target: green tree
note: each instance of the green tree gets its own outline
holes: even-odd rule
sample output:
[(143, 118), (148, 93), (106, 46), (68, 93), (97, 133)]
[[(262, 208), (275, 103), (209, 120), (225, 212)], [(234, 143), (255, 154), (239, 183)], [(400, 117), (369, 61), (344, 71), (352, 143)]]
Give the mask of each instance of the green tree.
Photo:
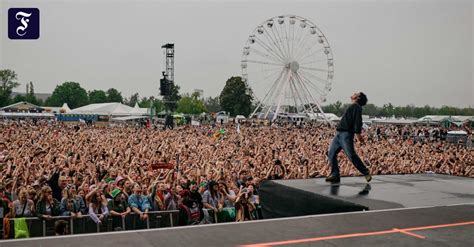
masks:
[(29, 90), (27, 90), (28, 92), (26, 93), (32, 96), (33, 96), (35, 95), (33, 82), (31, 81), (30, 80), (29, 86)]
[(438, 110), (438, 114), (441, 115), (459, 115), (456, 113), (460, 112), (454, 107), (452, 107), (444, 105)]
[(324, 106), (322, 106), (323, 111), (326, 113), (333, 113), (337, 115), (338, 116), (342, 116), (343, 112), (343, 105), (341, 101), (336, 101), (335, 103)]
[(412, 115), (413, 117), (418, 118), (422, 117), (426, 115), (427, 115), (424, 109), (425, 108), (419, 107), (414, 107)]
[(414, 115), (415, 109), (416, 108), (413, 104), (409, 104), (411, 105), (408, 105), (404, 107), (404, 111), (405, 117), (415, 117), (415, 113)]
[(177, 103), (180, 99), (181, 97), (179, 94), (180, 87), (175, 83), (171, 83), (170, 86), (170, 95), (168, 95), (163, 97), (163, 101), (165, 106), (165, 109), (168, 111), (174, 112), (177, 108)]
[(146, 97), (142, 97), (138, 104), (139, 104), (140, 107), (145, 108), (149, 108), (153, 105), (153, 101), (155, 100), (153, 96), (152, 96), (148, 98)]
[(209, 97), (204, 100), (204, 104), (206, 108), (209, 112), (218, 112), (222, 110), (221, 105), (220, 107), (219, 97), (217, 96), (215, 97)]
[(19, 86), (20, 85), (17, 81), (17, 74), (12, 70), (7, 69), (3, 70), (0, 70), (0, 106), (5, 106), (9, 104), (10, 102), (10, 98), (13, 88), (15, 88)]
[(192, 114), (193, 112), (193, 99), (189, 95), (185, 95), (181, 97), (181, 98), (178, 102), (176, 111), (182, 113), (188, 114)]
[(107, 95), (107, 101), (110, 102), (118, 102), (122, 103), (123, 102), (123, 98), (121, 94), (118, 90), (114, 88), (111, 88), (106, 91)]
[(226, 82), (226, 84), (219, 97), (219, 99), (222, 109), (228, 112), (233, 116), (238, 115), (242, 115), (246, 116), (250, 115), (251, 111), (252, 102), (253, 98), (251, 89), (243, 82), (241, 77), (230, 77)]
[(13, 98), (12, 103), (16, 103), (19, 102), (24, 101), (37, 105), (41, 105), (42, 103), (41, 101), (36, 98), (34, 91), (34, 86), (32, 82), (30, 80), (30, 82), (26, 84), (26, 94), (24, 95), (17, 95)]
[[(417, 107), (412, 104), (404, 106), (394, 106), (389, 103), (382, 106), (383, 107), (378, 107), (373, 104), (367, 104), (363, 110), (363, 114), (368, 115), (372, 117), (390, 117), (394, 115), (398, 118), (402, 117), (405, 118), (420, 118), (427, 115), (448, 115), (455, 116), (459, 115), (470, 116), (474, 115), (474, 109), (469, 107), (467, 108), (460, 108), (448, 106), (443, 106), (440, 108), (432, 107), (428, 105), (421, 107)], [(334, 104), (330, 104), (322, 108), (326, 112), (336, 112)], [(348, 105), (348, 103), (342, 107), (343, 112)]]
[(406, 114), (405, 116), (403, 109), (405, 108), (401, 106), (397, 106), (395, 107), (394, 108), (394, 113), (395, 117), (399, 118), (400, 117), (406, 117)]
[(133, 94), (132, 94), (129, 99), (125, 98), (123, 101), (123, 103), (129, 106), (134, 107), (137, 102), (138, 104), (139, 100), (139, 94), (137, 93)]
[(60, 106), (64, 103), (67, 103), (69, 107), (73, 109), (82, 106), (86, 105), (88, 102), (88, 96), (86, 90), (80, 86), (80, 84), (76, 82), (64, 82), (63, 84), (56, 86), (56, 87), (51, 96), (47, 99), (46, 104), (50, 106)]
[(155, 109), (155, 113), (159, 113), (165, 110), (165, 105), (163, 101), (161, 100), (155, 99), (153, 102), (153, 109)]
[(95, 103), (106, 103), (107, 101), (107, 97), (106, 93), (102, 90), (92, 90), (94, 91), (89, 91), (88, 95), (90, 104)]
[(394, 106), (390, 103), (386, 104), (384, 104), (383, 107), (383, 113), (382, 113), (384, 117), (392, 117), (394, 113)]
[(37, 98), (36, 98), (34, 90), (34, 86), (32, 82), (30, 80), (29, 84), (26, 84), (30, 87), (27, 87), (26, 101), (36, 105), (39, 105), (38, 102)]
[[(365, 115), (374, 116), (378, 116), (379, 111), (377, 107), (373, 104), (370, 103), (366, 105), (363, 108), (363, 114)], [(340, 116), (343, 114), (339, 115)]]
[(153, 113), (155, 114), (160, 112), (164, 110), (164, 106), (163, 102), (151, 96), (152, 97), (143, 97), (138, 104), (142, 108), (152, 108)]
[(182, 96), (177, 105), (177, 112), (188, 114), (199, 114), (203, 112), (207, 112), (207, 110), (202, 99), (199, 98), (200, 94), (196, 92), (191, 95), (186, 95)]
[(11, 103), (16, 103), (24, 101), (27, 101), (25, 96), (23, 95), (18, 94), (12, 99)]
[(337, 115), (334, 105), (335, 104), (328, 104), (330, 105), (326, 105), (321, 107), (323, 111), (323, 112), (328, 113), (333, 113)]
[(461, 108), (461, 113), (460, 115), (470, 116), (474, 116), (474, 108), (463, 108), (462, 110)]
[(342, 102), (340, 101), (336, 101), (334, 104), (335, 114), (339, 116), (341, 116), (343, 114), (342, 109)]

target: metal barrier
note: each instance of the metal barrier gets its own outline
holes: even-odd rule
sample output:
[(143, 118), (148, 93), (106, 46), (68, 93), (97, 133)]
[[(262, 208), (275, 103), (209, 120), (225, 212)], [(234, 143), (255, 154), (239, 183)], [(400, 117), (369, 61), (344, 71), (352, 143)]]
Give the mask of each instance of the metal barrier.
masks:
[[(173, 227), (179, 220), (179, 210), (171, 210), (169, 211), (152, 211), (148, 213), (148, 217), (146, 221), (140, 220), (138, 214), (132, 212), (125, 217), (109, 215), (106, 219), (104, 219), (102, 224), (97, 224), (91, 219), (89, 215), (83, 215), (82, 217), (58, 216), (54, 216), (48, 219), (43, 219), (36, 217), (30, 217), (24, 218), (27, 222), (30, 237), (36, 237), (51, 236), (55, 235), (55, 231), (54, 226), (56, 221), (60, 220), (64, 220), (68, 222), (68, 234), (77, 234), (101, 232), (120, 231), (169, 227)], [(203, 209), (204, 215), (204, 219), (198, 224), (206, 224), (228, 222), (236, 221), (235, 219), (223, 218), (220, 214), (208, 209)], [(14, 218), (9, 219), (10, 228), (9, 239), (14, 238)], [(255, 213), (255, 219), (262, 219), (259, 205)]]
[[(216, 213), (213, 211), (209, 209), (203, 209), (204, 213), (204, 218), (202, 223), (207, 224), (205, 223), (218, 223), (231, 222), (235, 222), (235, 217), (237, 213), (236, 209), (233, 207), (231, 207), (227, 209), (232, 209), (234, 210), (233, 215), (234, 213), (234, 217), (229, 218), (229, 215), (223, 212)], [(261, 210), (261, 206), (256, 204), (256, 209), (252, 212), (254, 220), (263, 219), (262, 213)], [(209, 217), (210, 221), (208, 220), (206, 221), (205, 217)]]
[(217, 215), (213, 210), (205, 208), (203, 208), (204, 218), (203, 216), (203, 221), (200, 222), (206, 224), (213, 223), (218, 223), (218, 220)]
[[(31, 237), (51, 236), (55, 235), (54, 226), (55, 222), (59, 220), (64, 220), (69, 222), (69, 234), (75, 234), (99, 232), (117, 231), (128, 230), (145, 229), (165, 227), (173, 227), (178, 220), (179, 210), (172, 210), (168, 211), (152, 211), (148, 212), (148, 218), (144, 221), (140, 220), (138, 215), (135, 213), (131, 213), (125, 217), (109, 215), (102, 224), (98, 224), (93, 221), (88, 214), (81, 217), (59, 216), (54, 216), (48, 219), (43, 219), (36, 217), (25, 217)], [(9, 218), (10, 230), (9, 238), (14, 238), (14, 222), (15, 218)]]

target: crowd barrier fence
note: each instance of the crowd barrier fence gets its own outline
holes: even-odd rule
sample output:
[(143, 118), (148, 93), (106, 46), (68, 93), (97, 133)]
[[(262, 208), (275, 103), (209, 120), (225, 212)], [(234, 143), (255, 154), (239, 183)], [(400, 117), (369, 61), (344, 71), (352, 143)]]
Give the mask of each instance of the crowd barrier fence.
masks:
[[(24, 217), (28, 227), (30, 237), (36, 237), (51, 236), (55, 235), (55, 222), (61, 220), (68, 222), (68, 234), (75, 234), (101, 232), (146, 229), (169, 227), (175, 226), (178, 221), (179, 210), (171, 210), (167, 211), (149, 211), (147, 220), (145, 221), (140, 220), (139, 215), (135, 213), (131, 213), (125, 217), (108, 215), (102, 224), (95, 223), (88, 214), (80, 217), (60, 216), (56, 216), (46, 219), (35, 217)], [(9, 218), (9, 239), (14, 238), (14, 224), (15, 218)], [(6, 227), (2, 227), (2, 237)]]
[[(136, 213), (132, 212), (125, 217), (108, 215), (102, 223), (98, 224), (93, 221), (89, 215), (84, 215), (80, 217), (62, 216), (53, 216), (49, 218), (27, 217), (22, 218), (26, 221), (28, 229), (29, 237), (42, 237), (55, 235), (55, 222), (62, 220), (67, 222), (68, 235), (77, 234), (120, 231), (148, 229), (178, 226), (179, 218), (179, 210), (170, 210), (168, 211), (149, 211), (147, 221), (142, 221)], [(235, 208), (227, 208), (234, 210), (234, 218), (224, 217), (208, 209), (203, 209), (203, 218), (199, 224), (207, 224), (229, 222), (235, 221)], [(15, 229), (14, 224), (15, 218), (8, 218), (9, 230), (8, 238), (12, 240), (15, 236)], [(254, 217), (256, 219), (262, 219), (260, 206), (258, 206)], [(3, 218), (1, 218), (0, 227), (0, 240), (4, 235)]]

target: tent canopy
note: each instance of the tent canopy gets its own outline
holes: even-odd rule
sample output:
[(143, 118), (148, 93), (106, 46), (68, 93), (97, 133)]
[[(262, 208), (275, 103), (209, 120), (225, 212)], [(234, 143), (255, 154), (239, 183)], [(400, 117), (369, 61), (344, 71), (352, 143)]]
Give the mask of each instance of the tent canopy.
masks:
[(18, 111), (19, 112), (25, 111), (36, 112), (42, 112), (44, 109), (41, 107), (25, 101), (21, 101), (1, 108), (0, 109), (6, 112), (14, 111), (14, 112)]
[(317, 119), (328, 119), (330, 121), (336, 121), (342, 119), (333, 113), (307, 113), (308, 117), (312, 120)]
[(70, 114), (85, 114), (100, 115), (123, 116), (136, 116), (147, 115), (148, 109), (146, 108), (139, 108), (137, 104), (135, 108), (119, 103), (115, 102), (113, 103), (102, 103), (92, 104), (81, 107), (71, 110)]
[(71, 112), (71, 110), (68, 105), (69, 104), (65, 103), (60, 107), (43, 107), (47, 112), (58, 113), (67, 113)]
[(467, 132), (465, 131), (460, 130), (458, 131), (448, 131), (447, 134), (452, 135), (467, 135)]
[(441, 115), (428, 115), (418, 119), (418, 122), (440, 122), (448, 120), (448, 121), (457, 122), (463, 122), (465, 121), (474, 119), (474, 116), (459, 116)]
[(148, 116), (127, 116), (125, 117), (117, 117), (110, 119), (113, 121), (125, 121), (132, 120), (141, 119), (148, 118)]
[(377, 124), (400, 124), (398, 125), (412, 124), (418, 121), (410, 119), (374, 119), (373, 118), (372, 123)]

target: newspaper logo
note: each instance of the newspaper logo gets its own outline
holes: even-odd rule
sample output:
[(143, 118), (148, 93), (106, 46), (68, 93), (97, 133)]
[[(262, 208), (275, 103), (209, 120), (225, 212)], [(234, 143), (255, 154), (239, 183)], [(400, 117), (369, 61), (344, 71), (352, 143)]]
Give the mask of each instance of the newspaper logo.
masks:
[(40, 13), (38, 8), (10, 8), (8, 11), (8, 37), (11, 39), (38, 39), (40, 32)]

